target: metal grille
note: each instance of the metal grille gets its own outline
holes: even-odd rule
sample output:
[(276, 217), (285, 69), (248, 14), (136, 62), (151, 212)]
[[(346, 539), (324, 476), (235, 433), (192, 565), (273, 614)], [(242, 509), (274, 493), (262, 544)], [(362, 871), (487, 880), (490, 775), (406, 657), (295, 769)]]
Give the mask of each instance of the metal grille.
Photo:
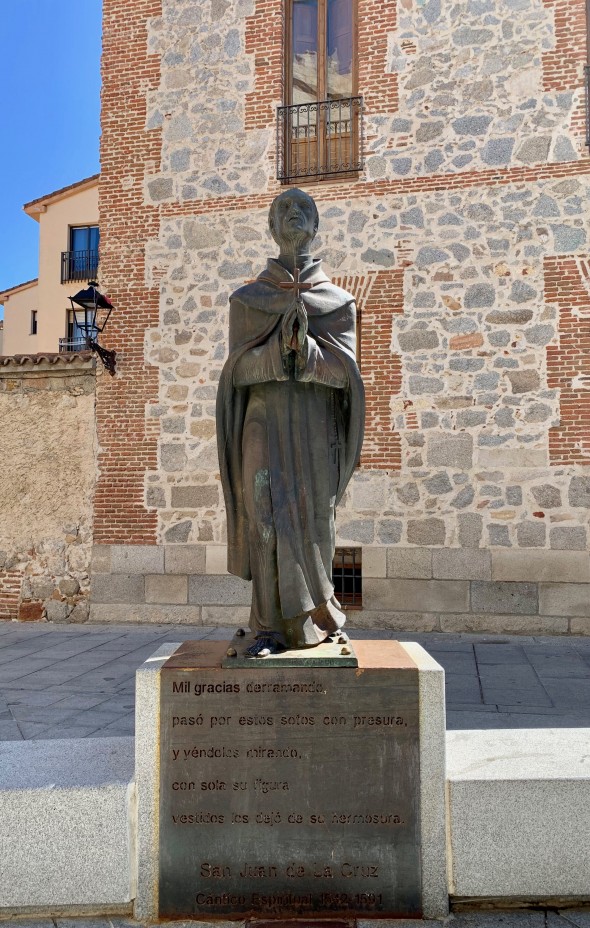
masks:
[(333, 563), (333, 581), (336, 597), (342, 606), (348, 609), (362, 609), (362, 548), (336, 548)]
[(588, 148), (590, 148), (590, 64), (584, 65), (585, 89), (585, 104), (586, 126), (586, 130), (585, 143)]
[(81, 338), (75, 338), (71, 339), (67, 338), (59, 338), (59, 353), (65, 353), (85, 351), (89, 350), (87, 340), (87, 339), (83, 337)]
[(364, 161), (363, 97), (352, 97), (278, 107), (277, 112), (277, 178), (286, 183), (299, 178), (354, 174), (362, 170)]
[(62, 252), (61, 259), (61, 283), (72, 281), (88, 281), (93, 279), (97, 273), (99, 256), (98, 251), (83, 250), (81, 251), (72, 251)]

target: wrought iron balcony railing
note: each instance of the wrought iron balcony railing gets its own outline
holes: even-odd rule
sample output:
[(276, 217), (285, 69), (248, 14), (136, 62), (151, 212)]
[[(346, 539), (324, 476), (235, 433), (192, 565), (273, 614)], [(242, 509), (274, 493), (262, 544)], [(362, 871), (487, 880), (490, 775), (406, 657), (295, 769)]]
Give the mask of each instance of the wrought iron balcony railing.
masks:
[(86, 337), (79, 337), (75, 338), (59, 338), (59, 353), (63, 353), (78, 352), (90, 350), (87, 341)]
[(99, 257), (98, 251), (84, 250), (79, 251), (72, 251), (62, 252), (61, 259), (61, 283), (65, 283), (71, 281), (89, 281), (96, 277)]
[(326, 176), (355, 174), (363, 169), (364, 151), (363, 122), (363, 97), (351, 97), (279, 107), (277, 111), (277, 178), (284, 182), (290, 182), (299, 178), (321, 178)]

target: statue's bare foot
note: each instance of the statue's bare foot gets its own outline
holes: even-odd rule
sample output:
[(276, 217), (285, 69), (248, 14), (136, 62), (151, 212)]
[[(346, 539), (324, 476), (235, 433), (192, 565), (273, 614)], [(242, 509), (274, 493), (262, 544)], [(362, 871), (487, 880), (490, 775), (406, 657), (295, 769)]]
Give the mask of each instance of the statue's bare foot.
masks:
[(278, 633), (272, 632), (263, 632), (256, 634), (254, 643), (246, 649), (245, 653), (252, 657), (264, 657), (284, 651), (285, 647), (278, 637)]

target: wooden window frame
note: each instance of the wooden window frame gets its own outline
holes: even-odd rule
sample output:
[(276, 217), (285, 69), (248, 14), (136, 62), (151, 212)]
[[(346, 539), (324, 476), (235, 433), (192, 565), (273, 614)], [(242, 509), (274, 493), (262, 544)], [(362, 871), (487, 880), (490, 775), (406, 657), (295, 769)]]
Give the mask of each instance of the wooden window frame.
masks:
[[(328, 0), (318, 0), (318, 93), (316, 102), (327, 101), (327, 27)], [(284, 105), (293, 106), (292, 92), (293, 88), (293, 0), (287, 0), (286, 9), (285, 51), (284, 59), (285, 63), (285, 95)], [(359, 92), (358, 85), (358, 0), (351, 0), (353, 5), (352, 16), (352, 36), (353, 40), (352, 55), (352, 90), (350, 97), (358, 96)]]
[[(317, 59), (316, 64), (317, 90), (315, 99), (298, 104), (294, 103), (294, 71), (293, 26), (294, 0), (288, 0), (286, 7), (284, 58), (284, 104), (277, 111), (277, 178), (284, 184), (357, 179), (363, 167), (364, 155), (363, 122), (363, 101), (358, 92), (358, 0), (352, 0), (351, 23), (352, 56), (351, 65), (351, 91), (349, 96), (328, 95), (328, 55), (327, 44), (329, 0), (317, 0)], [(314, 126), (314, 132), (307, 140), (299, 135), (299, 113), (303, 121), (301, 127)], [(336, 129), (350, 118), (350, 133)], [(292, 119), (296, 119), (297, 131), (292, 135)], [(315, 122), (308, 122), (310, 113), (315, 110)]]

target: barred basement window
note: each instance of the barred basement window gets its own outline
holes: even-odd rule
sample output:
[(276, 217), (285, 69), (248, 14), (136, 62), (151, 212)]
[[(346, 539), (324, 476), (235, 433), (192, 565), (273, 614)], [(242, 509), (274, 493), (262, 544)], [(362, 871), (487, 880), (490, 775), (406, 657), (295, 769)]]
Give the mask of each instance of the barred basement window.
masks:
[(336, 598), (346, 610), (362, 609), (362, 548), (336, 548), (333, 563), (333, 581)]

